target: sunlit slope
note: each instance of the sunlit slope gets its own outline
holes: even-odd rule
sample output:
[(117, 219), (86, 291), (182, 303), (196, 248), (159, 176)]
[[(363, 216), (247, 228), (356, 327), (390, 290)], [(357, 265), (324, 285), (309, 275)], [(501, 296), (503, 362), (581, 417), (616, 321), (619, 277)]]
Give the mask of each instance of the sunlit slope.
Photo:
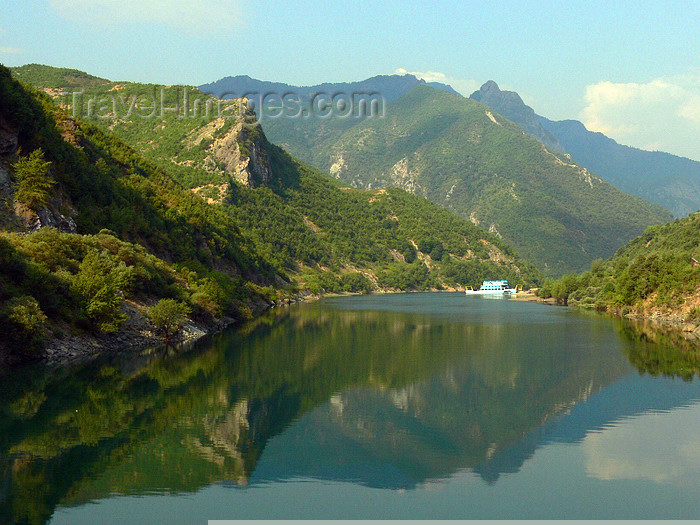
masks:
[[(57, 97), (67, 105), (78, 104), (78, 120), (98, 127), (111, 136), (116, 136), (215, 209), (233, 219), (247, 238), (253, 239), (257, 252), (273, 263), (278, 273), (313, 291), (362, 291), (375, 288), (412, 289), (446, 286), (479, 285), (483, 279), (502, 278), (527, 284), (537, 280), (537, 272), (500, 238), (422, 198), (394, 188), (390, 191), (357, 191), (294, 158), (268, 141), (253, 114), (235, 101), (223, 101), (221, 114), (215, 114), (220, 102), (190, 86), (159, 87), (145, 84), (96, 80), (83, 84), (83, 78), (93, 79), (89, 75), (37, 65), (12, 70), (18, 78), (29, 78), (36, 86), (53, 94), (62, 77), (67, 87), (62, 92), (84, 92), (76, 100)], [(180, 108), (180, 112), (167, 110), (147, 119), (139, 109), (129, 110), (132, 101), (155, 96), (167, 108)], [(116, 114), (111, 117), (89, 112), (89, 100), (116, 100)], [(194, 99), (211, 101), (212, 113), (195, 116)], [(189, 112), (184, 116), (184, 92), (188, 93)]]
[[(516, 125), (476, 101), (428, 87), (418, 87), (387, 106), (385, 118), (365, 118), (341, 133), (313, 131), (321, 138), (313, 145), (311, 163), (358, 188), (396, 186), (425, 197), (499, 234), (523, 256), (537, 263), (546, 272), (554, 275), (583, 268), (597, 257), (606, 257), (649, 225), (668, 221), (672, 216), (659, 206), (621, 192), (592, 173), (576, 164), (566, 155), (551, 152)], [(286, 123), (281, 120), (275, 123), (275, 140), (286, 142), (278, 128)], [(308, 126), (319, 126), (313, 118)]]

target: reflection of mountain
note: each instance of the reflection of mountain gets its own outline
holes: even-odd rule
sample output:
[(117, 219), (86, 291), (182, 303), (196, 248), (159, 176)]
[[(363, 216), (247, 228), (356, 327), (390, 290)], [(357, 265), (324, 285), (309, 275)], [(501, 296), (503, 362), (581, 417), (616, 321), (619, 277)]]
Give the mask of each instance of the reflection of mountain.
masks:
[[(449, 476), (460, 469), (491, 464), (519, 444), (523, 437), (626, 373), (628, 368), (620, 353), (610, 350), (616, 338), (608, 340), (590, 331), (593, 325), (585, 324), (560, 330), (543, 330), (536, 335), (515, 326), (502, 326), (496, 337), (480, 339), (479, 328), (471, 337), (475, 349), (456, 355), (450, 366), (423, 380), (395, 389), (356, 389), (335, 395), (323, 406), (316, 409), (269, 443), (251, 481), (255, 483), (292, 477), (353, 480), (377, 487), (410, 488), (431, 479)], [(500, 463), (495, 471), (515, 471), (523, 461)], [(585, 351), (571, 351), (572, 341), (588, 341)]]
[[(629, 372), (619, 335), (605, 322), (543, 308), (506, 301), (465, 302), (461, 295), (419, 295), (347, 300), (341, 304), (359, 306), (351, 311), (332, 308), (332, 302), (311, 304), (271, 313), (240, 330), (203, 342), (182, 355), (145, 354), (136, 359), (114, 358), (98, 365), (14, 374), (0, 383), (0, 522), (44, 522), (58, 503), (75, 504), (111, 494), (192, 491), (220, 480), (243, 484), (296, 476), (357, 481), (371, 486), (410, 487), (470, 467), (479, 469), (486, 480), (518, 467), (534, 449), (559, 415)], [(626, 413), (619, 397), (612, 400), (612, 415)], [(582, 418), (580, 431), (597, 423)]]
[(606, 428), (618, 421), (652, 411), (668, 411), (674, 408), (687, 405), (700, 398), (700, 382), (687, 383), (669, 388), (668, 383), (657, 381), (648, 376), (630, 375), (608, 386), (593, 396), (531, 432), (515, 445), (497, 453), (488, 461), (474, 469), (486, 480), (494, 481), (503, 473), (517, 472), (526, 460), (532, 456), (537, 449), (551, 442), (575, 443), (581, 441), (589, 434)]

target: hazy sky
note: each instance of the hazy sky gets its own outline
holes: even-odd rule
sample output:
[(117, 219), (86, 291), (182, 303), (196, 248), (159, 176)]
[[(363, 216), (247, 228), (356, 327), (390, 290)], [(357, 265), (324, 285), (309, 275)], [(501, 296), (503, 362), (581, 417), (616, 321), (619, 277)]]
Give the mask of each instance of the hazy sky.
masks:
[(700, 160), (700, 0), (599, 2), (562, 0), (558, 2), (511, 1), (375, 2), (209, 0), (0, 0), (0, 61), (6, 65), (37, 63), (74, 68), (115, 80), (200, 84), (231, 75), (246, 74), (256, 78), (306, 85), (328, 81), (350, 81), (403, 70), (448, 83), (467, 96), (486, 80), (493, 79), (504, 89), (515, 89), (536, 112), (551, 119), (579, 118), (591, 129), (603, 132), (622, 143), (648, 149), (658, 149)]

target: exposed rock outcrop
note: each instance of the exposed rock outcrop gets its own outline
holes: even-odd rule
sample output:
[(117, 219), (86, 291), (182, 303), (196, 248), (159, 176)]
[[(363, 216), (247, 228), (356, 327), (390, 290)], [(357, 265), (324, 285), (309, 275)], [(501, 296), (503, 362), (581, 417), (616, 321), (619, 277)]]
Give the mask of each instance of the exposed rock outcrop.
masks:
[(18, 136), (17, 131), (12, 129), (0, 115), (0, 156), (10, 155), (16, 152), (18, 145)]
[(264, 139), (262, 134), (255, 133), (255, 128), (241, 121), (222, 137), (216, 138), (208, 149), (209, 154), (205, 159), (205, 167), (211, 170), (221, 170), (232, 176), (238, 182), (250, 187), (256, 187), (262, 185), (269, 185), (273, 179), (269, 161), (264, 148), (257, 142)]
[(14, 202), (14, 211), (20, 222), (22, 229), (28, 232), (33, 232), (45, 227), (52, 227), (67, 233), (77, 233), (77, 226), (73, 217), (78, 214), (67, 201), (63, 195), (55, 198), (47, 206), (39, 208), (35, 211), (18, 202)]

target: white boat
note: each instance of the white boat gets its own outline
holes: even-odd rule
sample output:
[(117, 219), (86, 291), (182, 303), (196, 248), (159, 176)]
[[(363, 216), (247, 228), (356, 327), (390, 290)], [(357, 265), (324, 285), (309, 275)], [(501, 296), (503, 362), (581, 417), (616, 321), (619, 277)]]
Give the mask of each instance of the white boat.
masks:
[(518, 289), (517, 285), (515, 288), (510, 287), (507, 280), (496, 280), (492, 281), (484, 281), (478, 290), (473, 290), (469, 285), (465, 292), (468, 295), (506, 295), (517, 294)]

